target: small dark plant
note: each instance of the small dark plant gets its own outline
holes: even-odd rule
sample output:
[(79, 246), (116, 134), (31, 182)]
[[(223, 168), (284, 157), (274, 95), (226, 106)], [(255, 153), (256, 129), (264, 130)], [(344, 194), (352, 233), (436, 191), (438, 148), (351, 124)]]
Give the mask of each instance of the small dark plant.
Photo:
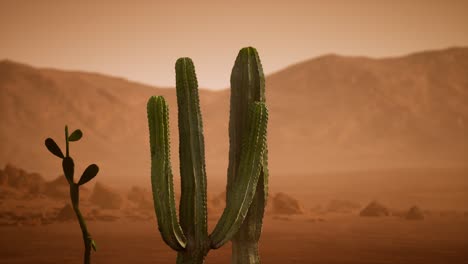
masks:
[(74, 142), (80, 140), (82, 137), (82, 131), (78, 129), (74, 131), (70, 136), (68, 133), (68, 128), (69, 127), (65, 126), (66, 155), (64, 155), (60, 148), (52, 138), (47, 138), (45, 141), (45, 145), (50, 152), (56, 156), (62, 159), (62, 165), (64, 174), (70, 186), (70, 195), (73, 208), (79, 222), (83, 237), (85, 253), (84, 254), (84, 264), (90, 264), (91, 247), (95, 251), (97, 250), (95, 241), (91, 237), (90, 233), (89, 233), (84, 219), (79, 208), (79, 187), (93, 179), (97, 174), (100, 168), (95, 164), (89, 165), (85, 170), (77, 183), (74, 182), (74, 162), (69, 153), (69, 142)]

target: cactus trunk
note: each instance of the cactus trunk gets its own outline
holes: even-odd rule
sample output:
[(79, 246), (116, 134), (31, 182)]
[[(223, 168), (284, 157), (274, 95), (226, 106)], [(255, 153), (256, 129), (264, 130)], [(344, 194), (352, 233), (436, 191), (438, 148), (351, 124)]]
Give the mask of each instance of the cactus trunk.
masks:
[(207, 253), (199, 254), (203, 252), (194, 252), (186, 251), (182, 251), (177, 253), (177, 259), (176, 263), (179, 264), (203, 264), (206, 254)]
[(84, 244), (84, 264), (90, 264), (91, 250), (91, 238), (87, 228), (87, 226), (79, 208), (79, 189), (77, 184), (72, 184), (74, 185), (70, 185), (70, 191), (72, 203), (73, 208), (79, 223), (82, 233), (83, 240)]
[[(254, 102), (265, 102), (265, 81), (262, 66), (257, 51), (253, 48), (249, 47), (241, 50), (237, 58), (231, 74), (231, 101), (229, 130), (230, 142), (227, 193), (227, 203), (229, 203), (231, 198), (231, 193), (236, 186), (232, 185), (236, 177), (242, 177), (237, 170), (239, 166), (243, 146), (242, 139), (246, 130), (247, 110), (250, 104)], [(247, 215), (238, 232), (232, 240), (232, 258), (231, 263), (236, 264), (249, 264), (260, 263), (260, 259), (258, 253), (258, 243), (260, 236), (268, 189), (267, 150), (265, 146), (265, 151), (262, 162), (261, 174), (258, 183), (256, 193)]]

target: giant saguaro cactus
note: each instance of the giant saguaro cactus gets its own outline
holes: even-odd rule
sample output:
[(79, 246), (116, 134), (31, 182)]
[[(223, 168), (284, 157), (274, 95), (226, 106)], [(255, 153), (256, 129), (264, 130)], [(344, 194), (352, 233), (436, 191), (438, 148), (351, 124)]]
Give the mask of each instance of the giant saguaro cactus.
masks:
[[(266, 194), (266, 138), (268, 114), (264, 100), (263, 75), (257, 53), (254, 48), (244, 48), (240, 52), (233, 70), (234, 82), (231, 105), (230, 140), (231, 144), (226, 208), (212, 234), (208, 236), (207, 227), (206, 179), (203, 129), (199, 103), (198, 86), (193, 63), (189, 58), (181, 58), (176, 63), (176, 86), (178, 109), (180, 170), (181, 180), (180, 225), (177, 219), (174, 197), (173, 181), (170, 160), (168, 106), (162, 96), (154, 96), (149, 99), (147, 107), (150, 136), (151, 164), (151, 178), (155, 211), (157, 216), (159, 229), (164, 240), (170, 247), (178, 252), (177, 263), (203, 263), (208, 250), (218, 248), (234, 238), (235, 254), (242, 254), (232, 259), (237, 263), (258, 263), (258, 240), (260, 233)], [(259, 79), (262, 85), (252, 85)], [(243, 247), (237, 244), (247, 242)], [(250, 262), (241, 262), (249, 258)]]

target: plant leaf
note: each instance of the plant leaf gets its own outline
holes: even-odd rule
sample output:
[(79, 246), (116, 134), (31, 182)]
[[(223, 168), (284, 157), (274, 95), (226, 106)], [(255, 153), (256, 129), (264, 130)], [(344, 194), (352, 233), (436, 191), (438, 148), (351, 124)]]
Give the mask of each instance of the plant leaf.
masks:
[(78, 183), (78, 185), (82, 185), (93, 179), (97, 174), (99, 170), (99, 168), (96, 164), (92, 164), (87, 167), (83, 173)]
[(82, 131), (79, 129), (78, 129), (74, 131), (68, 138), (69, 141), (74, 142), (72, 141), (77, 141), (81, 139), (83, 135)]
[(94, 251), (97, 251), (97, 246), (94, 240), (92, 238), (91, 241), (91, 246)]
[(63, 153), (59, 147), (56, 143), (52, 138), (47, 138), (45, 141), (45, 145), (50, 152), (54, 155), (58, 157), (63, 159), (64, 158), (64, 154)]
[(70, 157), (65, 157), (62, 162), (62, 165), (65, 176), (70, 184), (73, 184), (74, 170), (74, 163), (72, 158)]

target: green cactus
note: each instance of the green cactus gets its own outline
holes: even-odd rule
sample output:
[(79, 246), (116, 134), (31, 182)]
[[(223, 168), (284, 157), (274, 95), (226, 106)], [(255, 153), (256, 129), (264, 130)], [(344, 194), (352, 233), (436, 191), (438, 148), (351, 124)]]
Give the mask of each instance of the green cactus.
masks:
[(177, 263), (203, 263), (206, 255), (210, 249), (217, 249), (232, 239), (234, 244), (233, 253), (240, 255), (232, 258), (235, 263), (259, 263), (258, 250), (258, 243), (266, 198), (266, 184), (268, 176), (266, 165), (266, 140), (268, 113), (264, 97), (264, 78), (258, 55), (254, 48), (248, 47), (240, 51), (233, 70), (232, 79), (230, 134), (230, 157), (228, 178), (226, 207), (211, 236), (207, 231), (207, 205), (203, 126), (199, 103), (198, 86), (193, 63), (190, 58), (180, 58), (176, 63), (176, 86), (178, 109), (180, 171), (181, 177), (180, 225), (177, 219), (174, 195), (173, 178), (170, 161), (168, 106), (163, 96), (154, 96), (149, 99), (147, 107), (150, 136), (151, 164), (151, 179), (155, 209), (162, 238), (170, 247), (178, 252)]
[(97, 250), (96, 243), (92, 238), (88, 230), (84, 219), (79, 208), (79, 187), (93, 179), (97, 174), (100, 168), (95, 164), (89, 165), (85, 170), (77, 183), (74, 182), (74, 161), (69, 155), (69, 142), (72, 142), (80, 140), (82, 136), (81, 130), (77, 129), (70, 136), (68, 133), (68, 127), (65, 126), (66, 155), (64, 155), (60, 148), (52, 138), (47, 138), (45, 141), (45, 145), (50, 152), (56, 156), (62, 159), (62, 165), (64, 174), (70, 186), (70, 195), (73, 208), (79, 222), (82, 233), (84, 245), (84, 264), (90, 264), (91, 248), (95, 251)]
[[(243, 177), (238, 169), (242, 158), (242, 152), (245, 147), (242, 143), (242, 140), (245, 136), (248, 118), (247, 107), (254, 102), (260, 102), (265, 103), (265, 80), (262, 67), (258, 53), (255, 48), (246, 48), (239, 52), (231, 74), (231, 92), (229, 134), (230, 142), (228, 173), (226, 199), (229, 204), (233, 198), (232, 194), (237, 187), (234, 180), (238, 177)], [(255, 195), (246, 217), (239, 230), (232, 240), (232, 252), (231, 263), (236, 264), (247, 264), (260, 263), (258, 251), (258, 242), (261, 234), (262, 224), (268, 193), (268, 150), (266, 144), (261, 166), (259, 178)]]

